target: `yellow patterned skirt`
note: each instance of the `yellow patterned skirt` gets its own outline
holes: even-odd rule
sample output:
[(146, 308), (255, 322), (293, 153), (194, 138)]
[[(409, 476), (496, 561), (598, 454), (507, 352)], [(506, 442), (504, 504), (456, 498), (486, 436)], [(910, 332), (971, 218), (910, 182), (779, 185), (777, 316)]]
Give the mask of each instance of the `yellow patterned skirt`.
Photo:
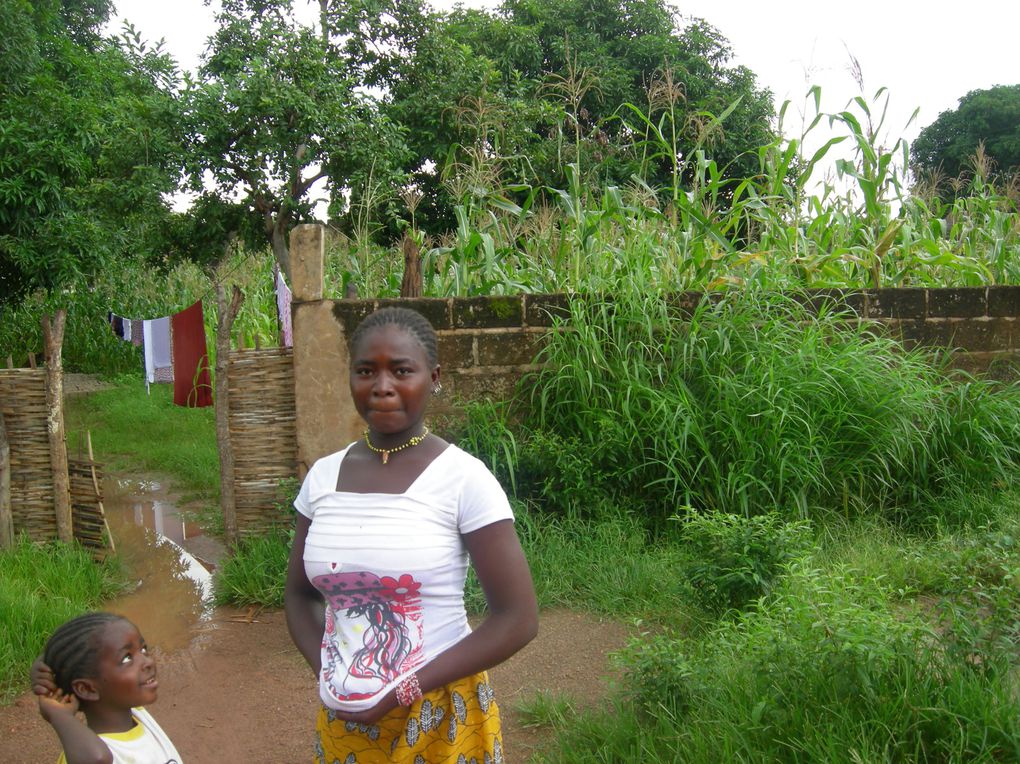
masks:
[(500, 764), (504, 761), (501, 736), (501, 722), (487, 673), (483, 671), (427, 693), (410, 707), (398, 707), (373, 725), (356, 724), (337, 719), (330, 709), (321, 707), (317, 717), (317, 741), (314, 761), (318, 764), (470, 764)]

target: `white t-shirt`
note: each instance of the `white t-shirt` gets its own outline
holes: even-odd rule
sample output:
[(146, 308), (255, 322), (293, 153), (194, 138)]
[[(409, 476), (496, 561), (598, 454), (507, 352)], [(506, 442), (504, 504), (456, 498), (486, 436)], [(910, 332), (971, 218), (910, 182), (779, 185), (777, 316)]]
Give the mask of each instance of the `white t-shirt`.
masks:
[(482, 462), (452, 444), (438, 456), (403, 494), (337, 492), (340, 465), (350, 447), (318, 460), (309, 471), (293, 506), (311, 520), (304, 548), (305, 571), (309, 581), (323, 594), (326, 604), (319, 693), (326, 707), (351, 711), (369, 709), (398, 682), (470, 633), (462, 598), (469, 559), (461, 535), (513, 516), (504, 490)]
[[(113, 755), (113, 764), (181, 764), (181, 758), (173, 744), (152, 716), (143, 708), (133, 708), (132, 713), (137, 723), (131, 730), (120, 733), (104, 733), (98, 735), (107, 746)], [(67, 764), (63, 752), (58, 760), (58, 764)]]

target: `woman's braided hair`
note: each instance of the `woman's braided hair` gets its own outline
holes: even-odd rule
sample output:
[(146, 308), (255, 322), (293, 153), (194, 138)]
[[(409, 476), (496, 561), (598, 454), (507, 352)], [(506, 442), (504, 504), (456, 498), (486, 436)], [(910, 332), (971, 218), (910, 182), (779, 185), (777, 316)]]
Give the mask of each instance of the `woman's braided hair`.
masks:
[(394, 325), (404, 329), (416, 339), (423, 349), (430, 365), (434, 366), (438, 365), (438, 342), (436, 332), (428, 320), (419, 313), (411, 309), (396, 307), (386, 307), (378, 310), (369, 315), (360, 323), (351, 336), (348, 347), (353, 350), (366, 334), (375, 329), (389, 325)]
[(74, 680), (82, 678), (96, 678), (98, 667), (97, 640), (107, 625), (115, 622), (128, 620), (121, 616), (106, 612), (90, 612), (69, 620), (63, 624), (51, 635), (44, 649), (43, 660), (52, 671), (57, 685), (61, 691), (68, 694), (72, 692), (71, 684)]

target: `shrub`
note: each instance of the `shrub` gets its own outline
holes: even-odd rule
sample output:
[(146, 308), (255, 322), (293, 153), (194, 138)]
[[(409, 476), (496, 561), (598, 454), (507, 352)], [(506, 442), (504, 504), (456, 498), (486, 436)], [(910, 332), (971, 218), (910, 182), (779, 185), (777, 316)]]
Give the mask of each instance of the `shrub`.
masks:
[(691, 514), (682, 519), (682, 539), (693, 559), (684, 570), (693, 592), (701, 603), (711, 609), (741, 608), (768, 593), (787, 563), (805, 554), (812, 544), (811, 525), (805, 521), (786, 522), (776, 513), (746, 518), (725, 513)]
[[(695, 641), (666, 635), (633, 643), (619, 658), (625, 671), (627, 692), (609, 713), (592, 718), (566, 732), (552, 761), (580, 761), (569, 754), (573, 738), (599, 727), (616, 750), (632, 748), (654, 728), (660, 736), (645, 754), (647, 760), (690, 762), (728, 759), (752, 762), (967, 761), (1016, 760), (1020, 753), (1020, 706), (1009, 671), (986, 673), (940, 644), (938, 631), (888, 606), (885, 593), (875, 584), (859, 584), (850, 570), (830, 576), (797, 563), (782, 589), (733, 621), (722, 621), (708, 639)], [(986, 655), (999, 667), (1008, 666), (1015, 649)], [(640, 716), (648, 711), (655, 717), (641, 723)]]

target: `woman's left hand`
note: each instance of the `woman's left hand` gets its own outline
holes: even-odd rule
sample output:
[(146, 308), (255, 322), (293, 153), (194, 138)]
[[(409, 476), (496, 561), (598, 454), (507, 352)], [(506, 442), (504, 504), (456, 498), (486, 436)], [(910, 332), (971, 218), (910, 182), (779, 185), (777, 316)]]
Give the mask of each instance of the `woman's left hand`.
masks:
[(350, 712), (339, 710), (333, 711), (336, 718), (349, 722), (365, 725), (372, 725), (376, 723), (393, 710), (399, 705), (396, 699), (395, 690), (391, 690), (373, 708), (358, 712)]

